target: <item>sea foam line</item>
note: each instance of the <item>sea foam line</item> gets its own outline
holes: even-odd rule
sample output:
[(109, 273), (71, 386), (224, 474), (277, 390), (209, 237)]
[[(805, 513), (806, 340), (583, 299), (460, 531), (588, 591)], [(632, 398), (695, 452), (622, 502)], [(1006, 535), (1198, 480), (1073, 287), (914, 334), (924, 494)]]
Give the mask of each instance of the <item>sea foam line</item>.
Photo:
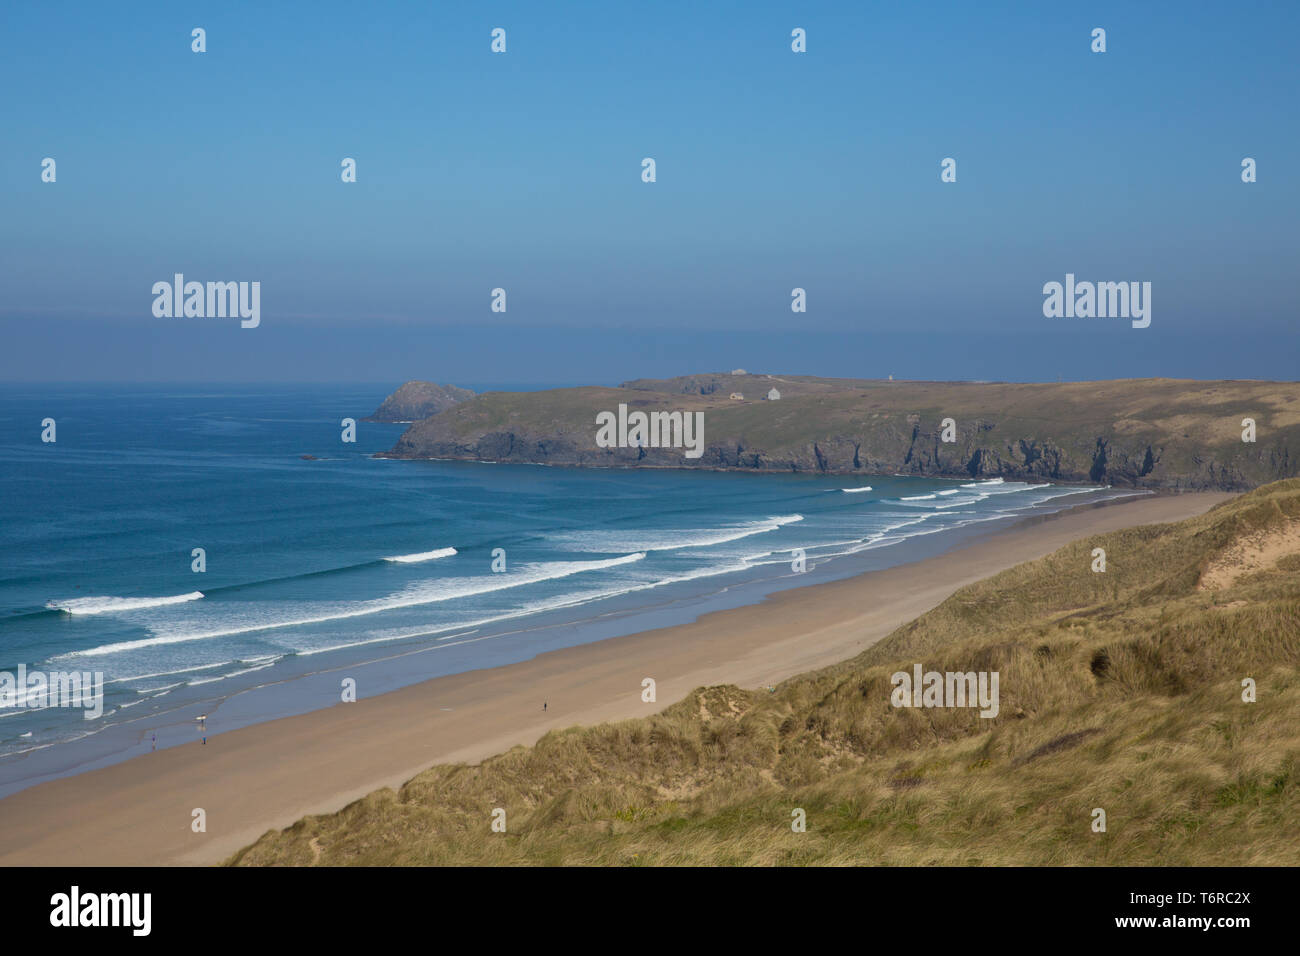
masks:
[[(471, 633), (482, 627), (545, 612), (592, 604), (610, 598), (701, 578), (728, 574), (746, 570), (751, 566), (748, 561), (723, 567), (705, 568), (682, 574), (615, 588), (571, 594), (535, 603), (499, 614), (467, 621), (460, 621), (431, 629), (406, 630), (398, 634), (389, 633), (350, 643), (297, 651), (297, 656), (305, 657), (337, 650), (422, 637), (432, 637), (448, 631), (458, 632), (438, 639), (444, 641)], [(499, 634), (489, 634), (460, 643), (467, 643), (510, 636), (512, 632)]]
[(559, 533), (550, 536), (552, 540), (560, 541), (575, 550), (600, 553), (635, 549), (639, 551), (669, 551), (711, 546), (735, 541), (752, 536), (771, 532), (787, 525), (805, 520), (802, 514), (776, 515), (724, 528), (703, 528), (621, 531), (607, 530)]
[(552, 562), (524, 568), (514, 573), (494, 575), (484, 579), (450, 579), (408, 589), (378, 600), (364, 602), (349, 610), (279, 621), (260, 622), (239, 627), (193, 633), (167, 634), (141, 639), (114, 643), (70, 652), (61, 657), (101, 656), (149, 647), (189, 642), (279, 628), (321, 623), (358, 617), (385, 611), (436, 603), (622, 565), (642, 560), (646, 556), (644, 551), (611, 559), (569, 562)]
[(47, 602), (46, 608), (65, 611), (70, 614), (86, 614), (113, 613), (178, 604), (200, 599), (205, 596), (200, 592), (195, 591), (182, 595), (159, 597), (126, 598), (118, 597), (87, 597)]
[(425, 552), (386, 557), (382, 559), (389, 562), (406, 563), (417, 563), (457, 555), (457, 548), (449, 547)]

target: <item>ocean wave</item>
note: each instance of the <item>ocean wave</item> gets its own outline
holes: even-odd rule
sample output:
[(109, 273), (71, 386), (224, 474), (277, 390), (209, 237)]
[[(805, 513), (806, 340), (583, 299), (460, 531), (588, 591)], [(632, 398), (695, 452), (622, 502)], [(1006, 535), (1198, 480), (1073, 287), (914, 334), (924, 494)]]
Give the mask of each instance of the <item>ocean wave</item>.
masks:
[[(190, 672), (215, 668), (227, 665), (236, 662), (233, 660), (226, 660), (213, 663), (200, 664), (159, 672), (121, 676), (104, 680), (106, 685), (174, 676)], [(185, 685), (185, 680), (155, 688), (136, 689), (136, 693), (151, 693), (155, 691)]]
[(386, 557), (382, 559), (389, 562), (406, 563), (417, 563), (452, 556), (458, 553), (456, 548), (449, 547), (420, 553)]
[(195, 591), (181, 595), (162, 597), (125, 598), (119, 597), (87, 597), (48, 602), (46, 606), (51, 609), (64, 611), (70, 614), (86, 615), (105, 613), (114, 613), (179, 604), (204, 598), (203, 593)]
[(908, 501), (931, 500), (937, 498), (937, 495), (932, 493), (924, 495), (899, 497), (898, 501)]
[(891, 524), (862, 539), (861, 543), (849, 548), (844, 554), (853, 554), (865, 550), (869, 550), (879, 547), (884, 543), (893, 544), (905, 541), (909, 538), (945, 529), (940, 526), (935, 528), (931, 531), (921, 530), (915, 532), (902, 534), (894, 534), (904, 528), (923, 523), (936, 514), (926, 513), (909, 519)]
[(56, 742), (51, 742), (28, 748), (0, 753), (0, 757), (14, 757), (55, 746)]
[[(589, 604), (606, 599), (706, 577), (728, 574), (749, 569), (750, 565), (744, 562), (724, 566), (704, 568), (651, 581), (593, 591), (577, 592), (537, 602), (499, 614), (467, 621), (459, 621), (435, 628), (402, 629), (379, 632), (364, 640), (307, 649), (297, 652), (299, 656), (305, 657), (338, 650), (423, 637), (432, 637), (448, 631), (458, 632), (441, 637), (438, 641), (447, 641), (470, 634), (484, 626), (514, 619), (529, 617), (535, 614)], [(438, 645), (444, 647), (510, 636), (509, 632), (498, 634), (487, 634), (453, 645)]]
[(857, 537), (848, 539), (842, 539), (797, 545), (785, 548), (745, 554), (740, 559), (752, 565), (778, 564), (791, 562), (795, 549), (804, 550), (806, 557), (831, 557), (850, 552), (847, 551), (830, 551), (835, 548), (851, 548), (866, 541), (869, 537)]
[(772, 516), (729, 527), (710, 529), (670, 529), (660, 530), (564, 532), (550, 535), (550, 539), (562, 542), (574, 550), (597, 553), (610, 553), (632, 550), (647, 552), (677, 550), (718, 545), (774, 531), (786, 525), (805, 520), (802, 514)]
[(419, 584), (383, 598), (341, 606), (331, 611), (277, 620), (255, 620), (249, 623), (203, 631), (172, 633), (156, 633), (152, 637), (113, 643), (70, 652), (61, 657), (101, 656), (152, 647), (224, 637), (266, 630), (344, 620), (387, 611), (448, 601), (632, 563), (645, 559), (644, 551), (615, 558), (587, 561), (551, 562), (523, 566), (517, 571), (476, 578), (454, 578)]
[(970, 497), (956, 498), (948, 501), (938, 502), (932, 506), (938, 509), (942, 509), (958, 507), (975, 504), (990, 499), (990, 494), (977, 494)]
[(874, 489), (870, 486), (861, 486), (863, 487), (845, 488), (841, 488), (840, 491), (844, 493), (858, 493), (871, 491)]
[(211, 677), (196, 679), (189, 682), (189, 686), (198, 686), (265, 669), (272, 666), (274, 662), (269, 662), (257, 666), (233, 671)]
[(1027, 492), (1042, 492), (1054, 486), (1049, 483), (1033, 483), (1013, 481), (1008, 482), (1000, 478), (963, 484), (961, 488), (966, 490), (988, 495), (1006, 495)]

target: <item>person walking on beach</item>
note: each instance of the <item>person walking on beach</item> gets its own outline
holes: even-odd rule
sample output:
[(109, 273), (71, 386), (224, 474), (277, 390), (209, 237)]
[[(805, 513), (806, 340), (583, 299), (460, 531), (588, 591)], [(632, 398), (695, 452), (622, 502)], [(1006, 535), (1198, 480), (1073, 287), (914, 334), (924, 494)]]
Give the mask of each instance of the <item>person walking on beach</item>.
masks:
[(156, 752), (156, 734), (153, 734), (151, 742), (152, 742), (152, 750)]
[(547, 702), (544, 701), (544, 703), (543, 707), (544, 713), (547, 709)]

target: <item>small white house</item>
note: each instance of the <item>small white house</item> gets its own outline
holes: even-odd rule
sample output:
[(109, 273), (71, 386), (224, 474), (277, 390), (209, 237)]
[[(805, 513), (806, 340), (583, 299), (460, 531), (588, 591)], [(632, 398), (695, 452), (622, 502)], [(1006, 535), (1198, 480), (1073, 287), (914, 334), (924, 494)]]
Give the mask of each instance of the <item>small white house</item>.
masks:
[(767, 400), (771, 401), (775, 401), (781, 398), (780, 392), (776, 388), (772, 388), (767, 394)]
[(742, 368), (732, 369), (731, 373), (733, 376), (740, 375), (746, 375), (748, 374), (745, 369)]

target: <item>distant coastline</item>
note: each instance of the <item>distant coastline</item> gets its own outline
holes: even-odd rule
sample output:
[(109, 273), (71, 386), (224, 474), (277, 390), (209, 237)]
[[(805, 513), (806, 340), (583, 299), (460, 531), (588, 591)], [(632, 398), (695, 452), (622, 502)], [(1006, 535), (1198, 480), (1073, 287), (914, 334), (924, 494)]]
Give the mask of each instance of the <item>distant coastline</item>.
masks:
[[(1163, 491), (1242, 491), (1300, 474), (1300, 416), (1300, 383), (1153, 379), (1031, 384), (992, 382), (909, 382), (756, 374), (739, 371), (656, 380), (639, 379), (614, 387), (589, 386), (522, 393), (487, 392), (446, 404), (411, 425), (380, 458), (491, 461), (583, 467), (697, 469), (734, 472), (872, 476), (891, 475), (976, 480), (996, 477), (1025, 482), (1067, 482)], [(602, 447), (598, 440), (598, 417), (625, 405), (651, 415), (690, 414), (703, 417), (702, 455), (665, 447)], [(407, 383), (394, 395), (431, 383)]]

